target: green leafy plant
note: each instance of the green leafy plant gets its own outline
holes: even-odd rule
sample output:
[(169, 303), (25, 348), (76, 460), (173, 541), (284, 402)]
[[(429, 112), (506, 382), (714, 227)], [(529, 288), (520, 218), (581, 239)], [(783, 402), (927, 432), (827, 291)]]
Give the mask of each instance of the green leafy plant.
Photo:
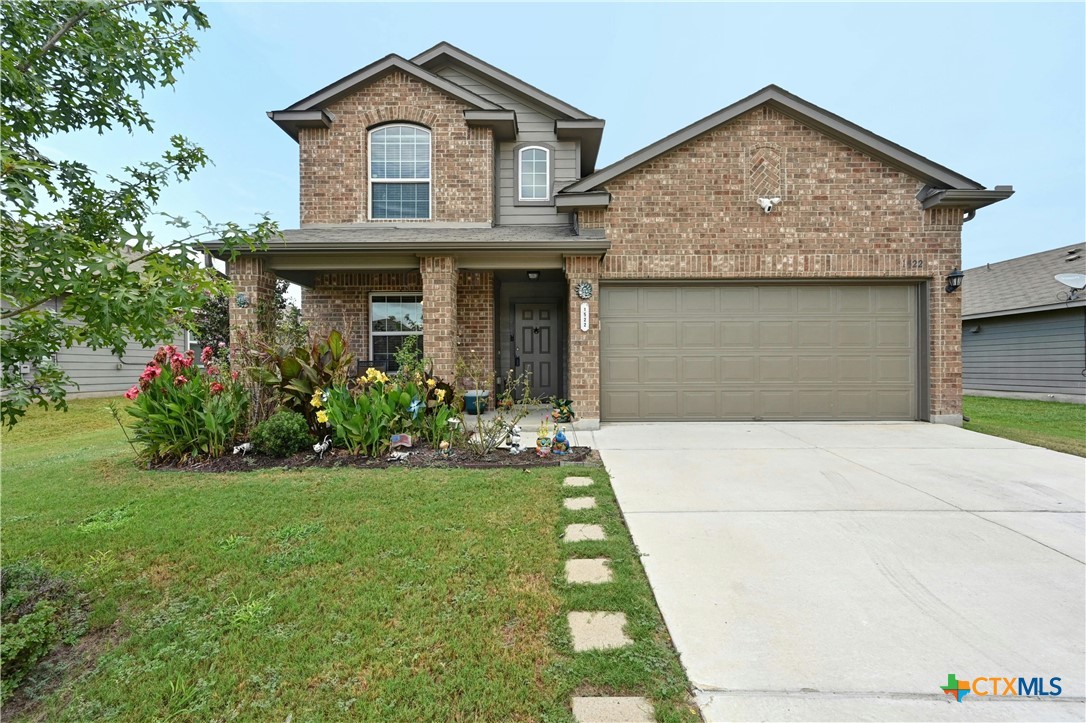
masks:
[(84, 597), (69, 579), (47, 572), (38, 564), (26, 561), (18, 561), (0, 568), (0, 622), (2, 629), (0, 640), (0, 702), (6, 702), (42, 659), (60, 642), (72, 642), (85, 631), (86, 609)]
[(135, 402), (126, 409), (136, 420), (132, 426), (132, 442), (141, 457), (151, 462), (182, 461), (195, 457), (220, 457), (229, 445), (243, 433), (247, 418), (248, 394), (244, 387), (236, 382), (233, 374), (227, 374), (213, 364), (211, 347), (204, 347), (203, 357), (208, 366), (206, 370), (195, 364), (194, 354), (191, 350), (182, 355), (171, 344), (160, 348), (141, 375), (139, 382), (124, 395)]
[(266, 420), (256, 425), (249, 437), (256, 451), (276, 457), (288, 457), (311, 447), (312, 441), (309, 424), (303, 415), (290, 410), (281, 410)]
[(337, 385), (325, 391), (317, 391), (309, 402), (317, 411), (318, 421), (328, 424), (332, 429), (337, 444), (345, 447), (353, 454), (379, 455), (389, 449), (391, 435), (402, 433), (417, 435), (421, 432), (425, 415), (425, 391), (414, 383), (395, 382), (378, 370), (369, 369), (366, 376), (358, 379), (354, 386)]
[(351, 375), (355, 357), (348, 352), (342, 333), (333, 330), (326, 339), (286, 351), (273, 347), (263, 347), (259, 365), (253, 369), (262, 383), (272, 389), (280, 405), (303, 415), (313, 433), (318, 436), (323, 426), (316, 418), (317, 408), (310, 403), (315, 392), (339, 385), (345, 385)]

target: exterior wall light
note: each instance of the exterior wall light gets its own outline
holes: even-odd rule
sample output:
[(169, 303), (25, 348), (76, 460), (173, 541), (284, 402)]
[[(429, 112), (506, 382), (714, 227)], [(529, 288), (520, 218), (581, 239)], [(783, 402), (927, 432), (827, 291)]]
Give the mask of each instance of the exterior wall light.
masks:
[(948, 293), (953, 293), (961, 286), (964, 276), (963, 272), (956, 268), (946, 277), (947, 284), (945, 290)]
[(531, 270), (527, 272), (527, 278), (530, 280), (537, 280), (541, 273), (537, 270)]

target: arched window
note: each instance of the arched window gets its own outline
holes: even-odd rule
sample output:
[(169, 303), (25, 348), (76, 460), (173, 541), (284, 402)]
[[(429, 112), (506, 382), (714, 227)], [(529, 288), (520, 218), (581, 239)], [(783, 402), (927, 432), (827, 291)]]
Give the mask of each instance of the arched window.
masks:
[(518, 201), (549, 201), (551, 196), (551, 174), (550, 149), (542, 146), (528, 146), (518, 150)]
[(429, 130), (418, 126), (395, 124), (382, 126), (369, 133), (369, 151), (370, 219), (429, 219), (431, 215), (431, 135)]

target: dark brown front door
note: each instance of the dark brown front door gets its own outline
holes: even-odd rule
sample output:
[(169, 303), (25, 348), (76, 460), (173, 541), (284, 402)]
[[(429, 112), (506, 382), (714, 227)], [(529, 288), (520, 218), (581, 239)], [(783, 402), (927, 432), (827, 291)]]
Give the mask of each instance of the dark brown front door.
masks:
[(516, 346), (514, 353), (519, 365), (516, 372), (530, 374), (532, 395), (539, 397), (557, 396), (559, 371), (557, 333), (558, 329), (557, 308), (556, 304), (516, 304), (514, 309), (515, 323), (514, 337)]

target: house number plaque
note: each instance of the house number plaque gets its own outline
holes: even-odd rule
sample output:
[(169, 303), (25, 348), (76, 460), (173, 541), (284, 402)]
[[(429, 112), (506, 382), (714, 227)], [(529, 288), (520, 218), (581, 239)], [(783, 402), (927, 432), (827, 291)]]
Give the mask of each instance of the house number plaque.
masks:
[(580, 304), (580, 330), (587, 332), (589, 329), (589, 305), (586, 301)]

